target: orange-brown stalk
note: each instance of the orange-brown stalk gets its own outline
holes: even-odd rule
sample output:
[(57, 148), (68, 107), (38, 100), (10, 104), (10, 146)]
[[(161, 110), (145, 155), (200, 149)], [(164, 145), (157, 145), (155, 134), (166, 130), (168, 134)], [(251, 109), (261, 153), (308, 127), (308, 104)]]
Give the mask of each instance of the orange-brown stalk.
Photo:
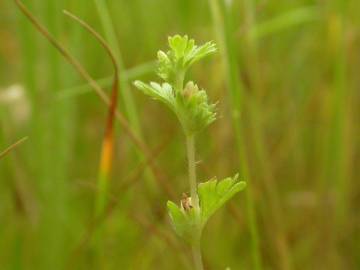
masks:
[(112, 90), (106, 125), (105, 132), (103, 140), (99, 166), (98, 193), (98, 199), (96, 205), (96, 214), (98, 215), (102, 213), (106, 203), (107, 192), (112, 165), (114, 153), (114, 124), (115, 114), (117, 106), (118, 94), (119, 82), (118, 80), (119, 68), (113, 53), (110, 48), (106, 42), (92, 27), (82, 20), (73, 14), (65, 10), (64, 9), (64, 14), (68, 16), (77, 22), (82, 26), (99, 41), (108, 54), (112, 62), (114, 69), (114, 74), (113, 81)]
[[(105, 211), (109, 195), (108, 188), (109, 184), (114, 152), (114, 121), (117, 104), (119, 83), (118, 82), (118, 77), (119, 69), (114, 55), (104, 39), (90, 26), (85, 22), (79, 18), (67, 11), (64, 11), (65, 14), (77, 22), (96, 38), (107, 52), (111, 59), (114, 69), (114, 73), (112, 89), (105, 131), (102, 147), (100, 159), (98, 180), (97, 187), (98, 186), (95, 209), (95, 217), (102, 216)], [(97, 251), (99, 267), (103, 264), (103, 258), (102, 235), (100, 230), (96, 236), (95, 242)]]

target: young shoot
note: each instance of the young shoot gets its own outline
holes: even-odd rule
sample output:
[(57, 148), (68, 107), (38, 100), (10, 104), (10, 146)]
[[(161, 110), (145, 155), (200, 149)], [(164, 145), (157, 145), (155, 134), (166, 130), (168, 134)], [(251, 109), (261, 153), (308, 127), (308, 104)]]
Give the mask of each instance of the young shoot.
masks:
[(208, 42), (200, 46), (196, 45), (194, 40), (184, 36), (176, 35), (168, 38), (169, 48), (167, 52), (159, 51), (157, 55), (158, 57), (158, 66), (157, 75), (162, 79), (161, 83), (152, 82), (146, 83), (139, 81), (135, 81), (134, 85), (145, 94), (165, 104), (169, 109), (175, 113), (183, 129), (186, 139), (186, 145), (188, 161), (190, 197), (184, 196), (179, 206), (173, 202), (168, 201), (167, 206), (173, 227), (176, 233), (191, 245), (194, 259), (195, 266), (197, 270), (203, 269), (203, 264), (201, 254), (201, 237), (203, 229), (209, 219), (214, 213), (237, 193), (245, 188), (246, 183), (238, 180), (238, 176), (229, 177), (221, 181), (216, 180), (211, 180), (198, 185), (196, 178), (195, 138), (197, 134), (210, 124), (216, 120), (216, 105), (209, 102), (207, 94), (204, 90), (199, 88), (193, 81), (185, 82), (186, 73), (194, 63), (209, 55), (214, 54), (217, 50), (216, 45), (212, 42)]

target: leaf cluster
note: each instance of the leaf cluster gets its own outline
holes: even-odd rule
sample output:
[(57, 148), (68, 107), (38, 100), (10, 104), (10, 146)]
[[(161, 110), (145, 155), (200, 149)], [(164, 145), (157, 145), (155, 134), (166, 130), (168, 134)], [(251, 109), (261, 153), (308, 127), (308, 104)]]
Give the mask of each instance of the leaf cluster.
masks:
[(166, 53), (162, 51), (158, 51), (158, 68), (157, 75), (165, 81), (161, 84), (156, 82), (145, 83), (141, 81), (135, 81), (133, 84), (145, 94), (163, 103), (175, 113), (179, 120), (184, 130), (187, 135), (193, 135), (200, 131), (213, 122), (216, 118), (215, 107), (217, 105), (209, 103), (207, 94), (204, 90), (199, 88), (194, 82), (190, 81), (184, 86), (184, 81), (186, 73), (191, 66), (196, 62), (205, 57), (216, 52), (216, 45), (212, 42), (208, 42), (200, 46), (196, 45), (194, 40), (184, 36), (177, 35), (169, 37), (168, 41), (170, 50)]
[(238, 174), (233, 177), (229, 177), (219, 181), (215, 179), (202, 183), (198, 184), (198, 192), (200, 207), (200, 212), (196, 213), (195, 209), (187, 210), (171, 201), (168, 201), (167, 205), (172, 224), (177, 234), (189, 242), (195, 241), (194, 237), (195, 237), (194, 231), (197, 231), (199, 236), (208, 221), (214, 214), (220, 208), (236, 194), (241, 191), (246, 187), (246, 182), (238, 180)]

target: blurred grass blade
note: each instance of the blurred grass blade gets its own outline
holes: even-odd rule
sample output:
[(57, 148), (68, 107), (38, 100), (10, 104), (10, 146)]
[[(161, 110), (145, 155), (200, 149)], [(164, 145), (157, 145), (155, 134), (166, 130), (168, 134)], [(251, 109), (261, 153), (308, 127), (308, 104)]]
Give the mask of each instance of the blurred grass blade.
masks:
[[(258, 40), (251, 35), (251, 31), (256, 27), (256, 21), (255, 0), (244, 0), (245, 16), (245, 21), (249, 31), (245, 37), (245, 46), (244, 51), (246, 52), (247, 64), (247, 68), (249, 76), (249, 91), (252, 91), (251, 100), (248, 105), (250, 126), (251, 127), (254, 146), (254, 151), (257, 161), (258, 171), (261, 175), (262, 182), (268, 201), (269, 216), (271, 221), (269, 224), (272, 228), (271, 236), (279, 257), (278, 264), (279, 269), (288, 270), (292, 269), (291, 254), (286, 234), (286, 230), (283, 224), (284, 216), (278, 189), (277, 183), (273, 175), (273, 169), (269, 162), (270, 158), (265, 145), (266, 140), (265, 137), (266, 132), (263, 126), (263, 118), (264, 114), (262, 110), (262, 97), (266, 94), (262, 85), (262, 80), (260, 70), (258, 46)], [(230, 9), (228, 14), (231, 14)]]
[(251, 37), (256, 38), (262, 38), (287, 29), (294, 26), (313, 21), (319, 18), (320, 13), (318, 8), (313, 6), (308, 7), (304, 7), (294, 10), (287, 12), (265, 22), (257, 24), (255, 27), (250, 30)]
[[(53, 98), (57, 89), (61, 89), (64, 85), (63, 72), (64, 71), (61, 60), (56, 51), (52, 47), (48, 47), (41, 52), (31, 65), (25, 68), (35, 70), (32, 75), (36, 77), (40, 75), (35, 68), (39, 63), (43, 63), (43, 69), (41, 73), (41, 79), (36, 87), (30, 89), (32, 96), (31, 102), (33, 111), (31, 118), (32, 136), (33, 140), (30, 146), (32, 152), (29, 157), (34, 158), (31, 154), (36, 153), (36, 161), (33, 162), (33, 171), (36, 181), (36, 186), (42, 207), (38, 225), (36, 228), (36, 236), (38, 237), (39, 249), (36, 262), (36, 268), (41, 269), (62, 269), (67, 250), (68, 240), (63, 226), (69, 221), (68, 194), (68, 171), (67, 164), (69, 156), (69, 145), (67, 139), (70, 124), (71, 114), (67, 109), (69, 104), (53, 102)], [(41, 11), (54, 36), (58, 36), (61, 29), (61, 20), (59, 15), (57, 14), (58, 6), (62, 5), (62, 1), (45, 1), (41, 3)], [(21, 1), (15, 0), (16, 5), (27, 17), (33, 24), (37, 24), (39, 31), (45, 34), (37, 21), (32, 17), (30, 12)]]
[[(132, 81), (139, 77), (143, 76), (150, 73), (155, 69), (156, 65), (156, 61), (150, 61), (152, 62), (145, 63), (123, 71), (119, 81)], [(59, 91), (57, 95), (57, 99), (63, 99), (76, 97), (80, 95), (86, 94), (92, 92), (90, 84), (84, 84), (82, 85), (76, 86), (66, 89)], [(97, 80), (96, 81), (100, 87), (106, 87), (112, 84), (113, 80), (113, 76), (108, 76)]]
[(346, 267), (338, 253), (338, 245), (342, 241), (346, 219), (351, 214), (349, 203), (351, 200), (351, 191), (347, 166), (351, 163), (351, 157), (349, 154), (349, 147), (352, 143), (349, 134), (349, 127), (354, 125), (354, 122), (350, 124), (352, 116), (349, 107), (350, 94), (347, 76), (348, 76), (348, 61), (351, 61), (347, 52), (348, 30), (349, 26), (344, 13), (346, 5), (344, 1), (335, 0), (330, 2), (331, 7), (328, 17), (328, 40), (330, 51), (330, 66), (332, 75), (329, 84), (331, 91), (329, 91), (329, 109), (327, 117), (329, 118), (328, 127), (324, 129), (323, 168), (321, 186), (322, 198), (325, 199), (330, 195), (327, 194), (333, 194), (334, 205), (333, 212), (329, 213), (324, 206), (323, 210), (326, 214), (326, 218), (332, 221), (323, 223), (324, 231), (324, 235), (327, 239), (327, 250), (328, 255), (324, 265), (329, 268), (338, 269), (342, 269)]
[(262, 270), (262, 263), (259, 242), (259, 236), (255, 206), (252, 190), (253, 189), (248, 166), (249, 161), (245, 149), (245, 144), (243, 132), (244, 129), (241, 117), (244, 109), (244, 87), (239, 78), (239, 66), (237, 62), (237, 54), (233, 37), (232, 29), (226, 27), (221, 9), (218, 0), (209, 0), (213, 22), (213, 26), (223, 58), (224, 64), (224, 68), (226, 72), (226, 83), (231, 99), (231, 104), (232, 120), (235, 131), (236, 148), (239, 158), (240, 173), (242, 178), (249, 183), (248, 187), (245, 191), (246, 197), (247, 215), (251, 237), (251, 252), (253, 269), (258, 270)]

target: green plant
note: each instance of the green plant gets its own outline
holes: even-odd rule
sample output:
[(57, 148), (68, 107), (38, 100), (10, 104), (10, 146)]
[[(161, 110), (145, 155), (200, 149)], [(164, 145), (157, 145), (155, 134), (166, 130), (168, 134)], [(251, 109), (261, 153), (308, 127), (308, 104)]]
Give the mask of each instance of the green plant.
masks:
[(186, 137), (186, 141), (188, 161), (190, 193), (190, 197), (184, 196), (179, 206), (172, 201), (168, 201), (167, 205), (172, 224), (176, 233), (191, 245), (193, 253), (196, 269), (203, 269), (203, 264), (201, 254), (201, 237), (203, 229), (211, 216), (222, 206), (237, 193), (246, 187), (246, 183), (242, 181), (238, 181), (238, 176), (229, 177), (221, 181), (216, 180), (211, 180), (197, 185), (196, 174), (195, 149), (195, 138), (198, 133), (210, 124), (216, 120), (215, 104), (209, 103), (206, 91), (201, 89), (192, 81), (187, 82), (184, 88), (185, 75), (189, 68), (196, 62), (207, 56), (217, 52), (216, 45), (212, 42), (208, 42), (201, 46), (197, 46), (194, 40), (184, 36), (176, 35), (168, 39), (170, 50), (166, 53), (162, 51), (158, 51), (158, 76), (164, 80), (162, 84), (151, 82), (149, 84), (139, 81), (135, 81), (134, 85), (145, 94), (163, 103), (175, 113), (180, 122)]

